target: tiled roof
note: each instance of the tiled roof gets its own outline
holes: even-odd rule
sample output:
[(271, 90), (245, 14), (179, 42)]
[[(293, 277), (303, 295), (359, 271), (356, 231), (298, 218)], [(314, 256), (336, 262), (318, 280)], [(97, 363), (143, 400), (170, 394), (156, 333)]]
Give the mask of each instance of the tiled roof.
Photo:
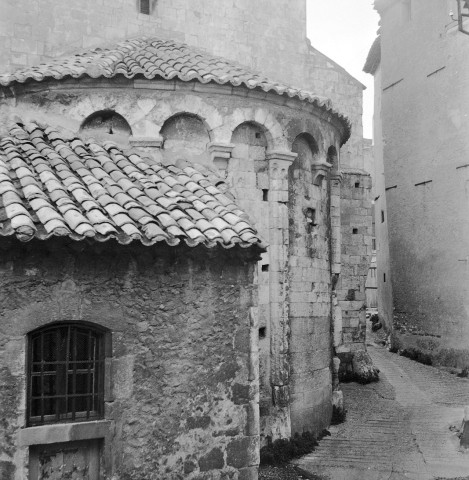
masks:
[(182, 81), (196, 80), (202, 83), (215, 82), (219, 84), (243, 85), (250, 89), (259, 88), (266, 92), (272, 92), (310, 102), (328, 111), (339, 118), (344, 123), (348, 134), (350, 126), (347, 118), (333, 110), (329, 99), (301, 89), (291, 87), (271, 80), (236, 63), (223, 58), (210, 55), (203, 51), (174, 41), (143, 37), (124, 41), (110, 48), (100, 48), (63, 58), (59, 58), (37, 66), (18, 70), (11, 74), (0, 75), (0, 85), (7, 86), (17, 82), (22, 83), (31, 80), (39, 82), (47, 79), (61, 80), (67, 77), (79, 78), (85, 76), (96, 78), (104, 77), (109, 78), (122, 75), (128, 78), (142, 76), (148, 79), (161, 78), (168, 80), (176, 78)]
[(373, 43), (368, 54), (365, 65), (364, 64), (363, 71), (367, 73), (374, 75), (381, 62), (381, 38), (382, 37), (378, 36)]
[(57, 130), (32, 123), (26, 124), (17, 123), (10, 130), (8, 135), (0, 139), (0, 235), (15, 235), (24, 242), (33, 238), (46, 239), (54, 235), (80, 240), (91, 237), (101, 242), (115, 237), (119, 243), (127, 244), (136, 238), (147, 246), (163, 240), (170, 245), (177, 245), (182, 239), (190, 246), (201, 244), (210, 247), (220, 244), (227, 249), (237, 244), (243, 247), (265, 246), (245, 214), (234, 203), (229, 194), (221, 191), (225, 186), (217, 175), (221, 188), (217, 188), (210, 179), (211, 172), (203, 167), (195, 168), (185, 161), (179, 161), (178, 166), (165, 165), (131, 152), (124, 152), (110, 141), (101, 145), (91, 141), (85, 143), (77, 138), (66, 141)]

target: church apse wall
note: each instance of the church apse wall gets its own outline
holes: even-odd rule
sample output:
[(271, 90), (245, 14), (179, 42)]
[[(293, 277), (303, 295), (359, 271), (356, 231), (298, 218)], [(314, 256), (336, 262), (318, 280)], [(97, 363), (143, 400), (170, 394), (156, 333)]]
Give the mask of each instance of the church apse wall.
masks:
[[(213, 166), (230, 187), (240, 207), (246, 211), (269, 246), (257, 268), (261, 381), (260, 413), (263, 437), (283, 438), (299, 431), (319, 432), (328, 424), (331, 408), (331, 364), (330, 301), (331, 279), (329, 261), (329, 201), (327, 151), (332, 144), (339, 151), (340, 143), (337, 128), (314, 114), (299, 110), (295, 100), (282, 100), (290, 105), (279, 105), (278, 99), (272, 95), (255, 98), (254, 93), (247, 93), (248, 98), (232, 94), (230, 88), (218, 86), (217, 91), (193, 92), (193, 85), (180, 83), (174, 91), (146, 87), (143, 81), (130, 82), (118, 79), (115, 89), (105, 80), (68, 81), (26, 88), (15, 100), (4, 98), (3, 117), (5, 124), (17, 116), (64, 126), (73, 135), (94, 112), (113, 110), (128, 121), (130, 132), (120, 134), (129, 145), (160, 161), (183, 160)], [(119, 139), (115, 128), (112, 134), (106, 133), (108, 140)], [(97, 135), (92, 129), (84, 129), (83, 135)]]

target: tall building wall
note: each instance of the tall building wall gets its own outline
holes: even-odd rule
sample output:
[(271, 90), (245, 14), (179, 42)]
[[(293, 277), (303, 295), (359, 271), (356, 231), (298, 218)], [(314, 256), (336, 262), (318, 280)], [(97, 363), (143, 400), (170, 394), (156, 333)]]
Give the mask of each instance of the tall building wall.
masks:
[(340, 149), (340, 164), (354, 168), (364, 169), (363, 136), (362, 114), (363, 110), (363, 94), (364, 86), (341, 67), (316, 49), (310, 46), (306, 62), (306, 82), (308, 88), (330, 99), (335, 107), (348, 118), (351, 124), (352, 134), (348, 142)]
[(37, 63), (77, 49), (102, 46), (107, 43), (140, 35), (158, 35), (186, 42), (193, 46), (199, 46), (212, 52), (268, 72), (278, 69), (278, 65), (289, 63), (289, 76), (301, 77), (298, 72), (302, 67), (300, 56), (306, 52), (305, 31), (305, 0), (295, 0), (284, 2), (237, 0), (150, 0), (150, 15), (140, 13), (140, 0), (86, 0), (70, 3), (57, 0), (20, 0), (16, 2), (1, 0), (0, 45), (2, 70)]
[(374, 102), (373, 134), (374, 140), (374, 176), (373, 181), (375, 238), (376, 252), (376, 278), (378, 311), (380, 316), (388, 330), (392, 329), (393, 321), (393, 308), (392, 285), (390, 267), (389, 244), (387, 221), (386, 186), (384, 172), (383, 147), (382, 120), (381, 99), (382, 95), (381, 88), (381, 68), (379, 65), (374, 74), (375, 91)]
[(402, 2), (396, 0), (376, 2), (381, 18), (382, 53), (381, 57), (382, 79), (382, 132), (386, 185), (387, 217), (390, 245), (390, 252), (395, 308), (410, 331), (440, 336), (442, 345), (467, 349), (469, 337), (469, 297), (468, 293), (469, 267), (469, 220), (467, 207), (469, 196), (469, 136), (469, 37), (457, 31), (457, 25), (447, 16), (451, 7), (455, 11), (456, 3), (452, 1), (430, 0), (417, 0)]

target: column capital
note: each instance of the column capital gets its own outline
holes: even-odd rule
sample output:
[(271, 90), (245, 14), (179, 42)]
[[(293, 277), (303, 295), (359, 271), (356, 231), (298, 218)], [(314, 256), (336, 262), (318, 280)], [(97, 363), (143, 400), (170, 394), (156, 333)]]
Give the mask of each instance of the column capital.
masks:
[(287, 162), (291, 164), (298, 157), (297, 153), (285, 151), (276, 151), (268, 150), (266, 153), (266, 159), (269, 161), (275, 161), (275, 160)]
[(343, 179), (343, 174), (339, 171), (334, 171), (333, 173), (332, 171), (330, 177), (331, 181), (336, 181), (340, 183), (342, 183)]
[(321, 185), (322, 181), (328, 174), (332, 167), (332, 164), (329, 163), (324, 161), (320, 161), (318, 162), (314, 162), (311, 164), (311, 168), (313, 175), (313, 184), (318, 186)]
[(222, 143), (212, 142), (207, 145), (207, 149), (210, 155), (212, 161), (215, 166), (220, 170), (226, 172), (228, 168), (228, 163), (235, 145), (230, 143)]
[(230, 143), (209, 142), (207, 146), (209, 153), (213, 154), (217, 154), (225, 156), (228, 155), (228, 159), (230, 157), (233, 149), (234, 149), (235, 145)]

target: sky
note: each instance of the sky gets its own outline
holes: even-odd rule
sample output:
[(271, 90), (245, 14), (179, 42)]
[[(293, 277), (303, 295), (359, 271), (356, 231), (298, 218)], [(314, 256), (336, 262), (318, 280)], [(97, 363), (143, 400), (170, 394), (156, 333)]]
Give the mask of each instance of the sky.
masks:
[(379, 16), (372, 6), (373, 0), (307, 0), (308, 13), (307, 18), (307, 34), (313, 46), (343, 67), (353, 76), (367, 87), (364, 93), (364, 109), (363, 122), (365, 138), (372, 138), (373, 94), (373, 77), (362, 71), (370, 48), (375, 38), (378, 27)]

